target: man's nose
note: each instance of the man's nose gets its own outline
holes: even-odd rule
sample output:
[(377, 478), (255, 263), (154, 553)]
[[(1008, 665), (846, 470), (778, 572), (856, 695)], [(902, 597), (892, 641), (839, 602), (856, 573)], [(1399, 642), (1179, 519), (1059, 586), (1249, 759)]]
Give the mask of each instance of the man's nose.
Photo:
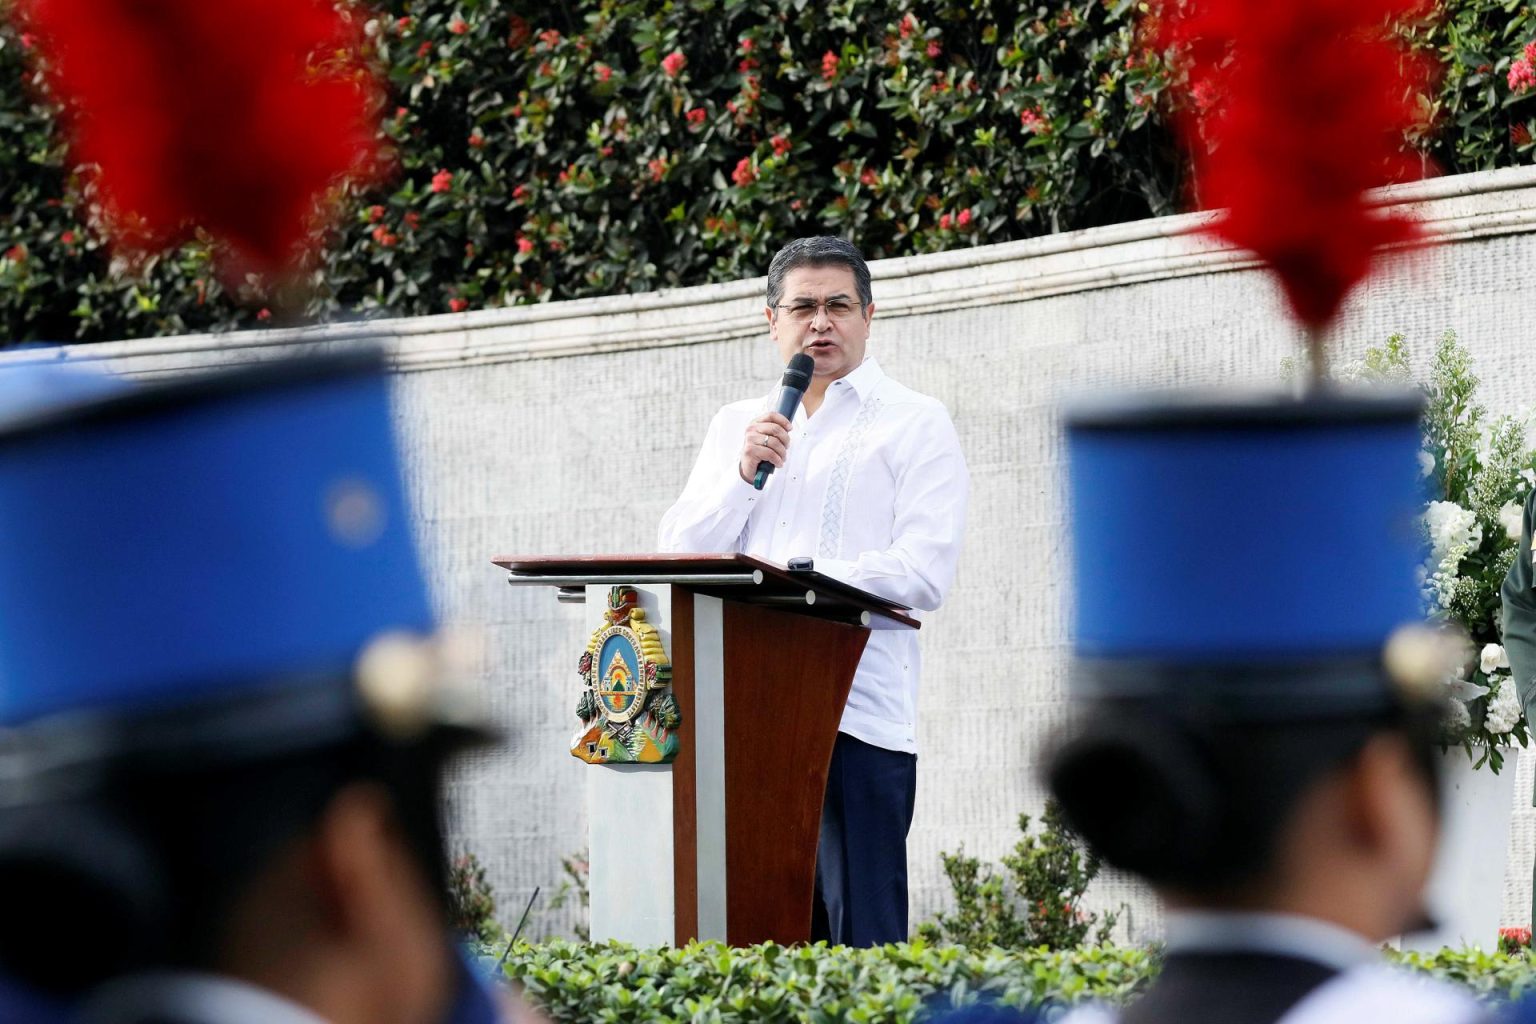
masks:
[(813, 329), (829, 329), (831, 324), (831, 319), (825, 304), (817, 304), (811, 325)]

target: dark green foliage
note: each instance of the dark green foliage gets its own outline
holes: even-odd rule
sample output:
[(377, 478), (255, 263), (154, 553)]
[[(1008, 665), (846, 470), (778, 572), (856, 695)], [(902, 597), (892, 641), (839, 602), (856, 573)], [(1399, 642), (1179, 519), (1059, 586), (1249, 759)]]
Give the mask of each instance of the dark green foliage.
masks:
[(954, 908), (919, 928), (919, 934), (928, 941), (953, 943), (976, 949), (982, 947), (1072, 949), (1090, 942), (1101, 945), (1107, 942), (1118, 915), (1086, 912), (1080, 907), (1083, 895), (1101, 866), (1062, 819), (1057, 804), (1048, 801), (1039, 833), (1031, 833), (1029, 815), (1019, 815), (1020, 840), (1002, 862), (1003, 873), (963, 853), (941, 853), (944, 869), (954, 892)]
[(506, 973), (523, 987), (527, 998), (558, 1024), (701, 1021), (729, 1024), (790, 1021), (824, 1024), (847, 1022), (911, 1022), (919, 1019), (926, 1005), (941, 998), (962, 1005), (987, 997), (1013, 1005), (1035, 1005), (1045, 1001), (1074, 1002), (1090, 997), (1122, 1002), (1153, 973), (1152, 958), (1146, 950), (1106, 948), (1069, 953), (984, 951), (911, 943), (864, 949), (824, 946), (785, 947), (772, 944), (742, 948), (697, 943), (679, 950), (552, 943), (514, 947), (505, 964)]
[[(565, 5), (532, 5), (506, 0), (390, 0), (371, 38), (394, 90), (384, 134), (398, 146), (400, 169), (391, 186), (350, 199), (349, 212), (328, 246), (309, 315), (414, 314), (694, 284), (761, 274), (777, 245), (796, 234), (835, 233), (856, 238), (871, 258), (942, 250), (1142, 217), (1172, 210), (1180, 186), (1177, 160), (1153, 116), (1161, 88), (1160, 64), (1138, 49), (1132, 0), (1089, 0), (1049, 5), (983, 0), (786, 2), (775, 0), (579, 0)], [(130, 337), (258, 323), (260, 282), (245, 283), (252, 308), (240, 309), (212, 275), (207, 245), (197, 245), (150, 264), (138, 278), (112, 273), (90, 225), (88, 176), (71, 175), (54, 135), (51, 109), (9, 88), (0, 101), (0, 252), (23, 247), (0, 265), (0, 308), (10, 340)], [(0, 75), (13, 82), (24, 72), (18, 38), (0, 29)]]
[[(734, 949), (711, 943), (675, 949), (637, 949), (624, 945), (585, 946), (562, 942), (512, 947), (504, 969), (555, 1024), (650, 1024), (657, 1021), (709, 1021), (715, 1024), (757, 1024), (765, 1021), (914, 1023), (936, 1001), (965, 1005), (985, 998), (1016, 1006), (1080, 1003), (1088, 999), (1123, 1004), (1156, 975), (1160, 960), (1155, 950), (1104, 946), (1071, 951), (981, 949), (929, 945), (920, 941), (871, 949), (823, 946), (785, 947), (771, 944)], [(1536, 974), (1524, 956), (1444, 950), (1436, 954), (1387, 953), (1408, 967), (1471, 987), (1487, 1000), (1529, 992)], [(504, 947), (486, 947), (486, 955), (499, 958)]]
[(450, 925), (456, 933), (469, 939), (491, 942), (502, 936), (503, 932), (495, 917), (496, 905), (494, 894), (485, 874), (485, 870), (473, 853), (465, 852), (453, 858), (449, 866), (448, 889), (448, 904)]
[[(777, 245), (798, 234), (835, 233), (856, 239), (871, 258), (912, 255), (1172, 213), (1183, 195), (1183, 166), (1163, 126), (1171, 106), (1161, 57), (1143, 47), (1136, 0), (1072, 0), (1019, 4), (997, 0), (579, 0), (555, 6), (505, 0), (384, 0), (369, 38), (394, 91), (383, 132), (400, 157), (393, 181), (367, 194), (349, 195), (341, 224), (328, 241), (304, 316), (409, 315), (689, 285), (762, 274)], [(70, 167), (15, 30), (0, 26), (0, 138), (0, 339), (14, 341), (126, 338), (273, 323), (263, 306), (279, 307), (258, 280), (235, 281), (236, 297), (216, 278), (209, 244), (195, 243), (136, 268), (111, 267), (94, 227), (90, 170)], [(1447, 174), (1529, 161), (1536, 100), (1507, 84), (1507, 69), (1536, 31), (1528, 5), (1492, 0), (1452, 0), (1436, 27), (1406, 29), (1437, 56), (1444, 73), (1412, 141)]]

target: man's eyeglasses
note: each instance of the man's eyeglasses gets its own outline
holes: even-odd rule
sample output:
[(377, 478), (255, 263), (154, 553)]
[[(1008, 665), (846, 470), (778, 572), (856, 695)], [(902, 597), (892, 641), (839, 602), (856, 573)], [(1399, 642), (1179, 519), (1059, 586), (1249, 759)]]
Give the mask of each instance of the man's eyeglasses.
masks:
[(778, 305), (777, 308), (784, 311), (784, 315), (793, 323), (809, 323), (815, 318), (818, 310), (825, 307), (828, 318), (834, 321), (844, 321), (852, 318), (861, 312), (857, 304), (845, 299), (834, 299), (824, 303), (816, 303), (808, 302)]

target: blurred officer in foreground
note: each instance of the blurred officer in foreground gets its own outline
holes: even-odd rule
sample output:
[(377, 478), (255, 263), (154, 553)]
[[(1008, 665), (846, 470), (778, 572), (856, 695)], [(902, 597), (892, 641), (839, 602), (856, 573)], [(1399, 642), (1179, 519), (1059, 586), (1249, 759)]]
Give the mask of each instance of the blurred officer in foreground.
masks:
[[(1437, 840), (1438, 792), (1434, 764), (1440, 688), (1451, 657), (1444, 639), (1417, 624), (1418, 398), (1351, 398), (1325, 392), (1305, 399), (1187, 400), (1158, 396), (1080, 405), (1067, 417), (1076, 572), (1075, 728), (1055, 753), (1047, 780), (1069, 821), (1104, 859), (1151, 882), (1166, 911), (1166, 957), (1158, 980), (1117, 1018), (1127, 1024), (1174, 1022), (1459, 1024), (1481, 1019), (1481, 1008), (1463, 991), (1379, 965), (1377, 945), (1422, 923), (1422, 896)], [(1091, 1007), (1069, 1018), (1076, 1024), (1116, 1018)]]
[(94, 1024), (432, 1024), (496, 1020), (496, 1007), (461, 962), (446, 924), (438, 798), (444, 759), (454, 748), (481, 735), (471, 702), (446, 678), (402, 497), (381, 357), (357, 352), (213, 373), (139, 387), (42, 372), (33, 398), (0, 414), (0, 909), (0, 976)]

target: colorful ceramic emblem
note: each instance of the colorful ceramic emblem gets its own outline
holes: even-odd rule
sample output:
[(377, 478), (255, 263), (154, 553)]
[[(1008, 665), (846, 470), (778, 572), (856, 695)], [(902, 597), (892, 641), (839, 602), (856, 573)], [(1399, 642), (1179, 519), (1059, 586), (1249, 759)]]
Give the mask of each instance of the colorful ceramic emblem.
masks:
[(590, 763), (669, 763), (676, 757), (681, 716), (670, 690), (670, 663), (656, 628), (648, 622), (633, 587), (612, 587), (603, 625), (595, 631), (577, 665), (585, 687), (576, 712), (583, 723), (572, 744), (572, 755)]

